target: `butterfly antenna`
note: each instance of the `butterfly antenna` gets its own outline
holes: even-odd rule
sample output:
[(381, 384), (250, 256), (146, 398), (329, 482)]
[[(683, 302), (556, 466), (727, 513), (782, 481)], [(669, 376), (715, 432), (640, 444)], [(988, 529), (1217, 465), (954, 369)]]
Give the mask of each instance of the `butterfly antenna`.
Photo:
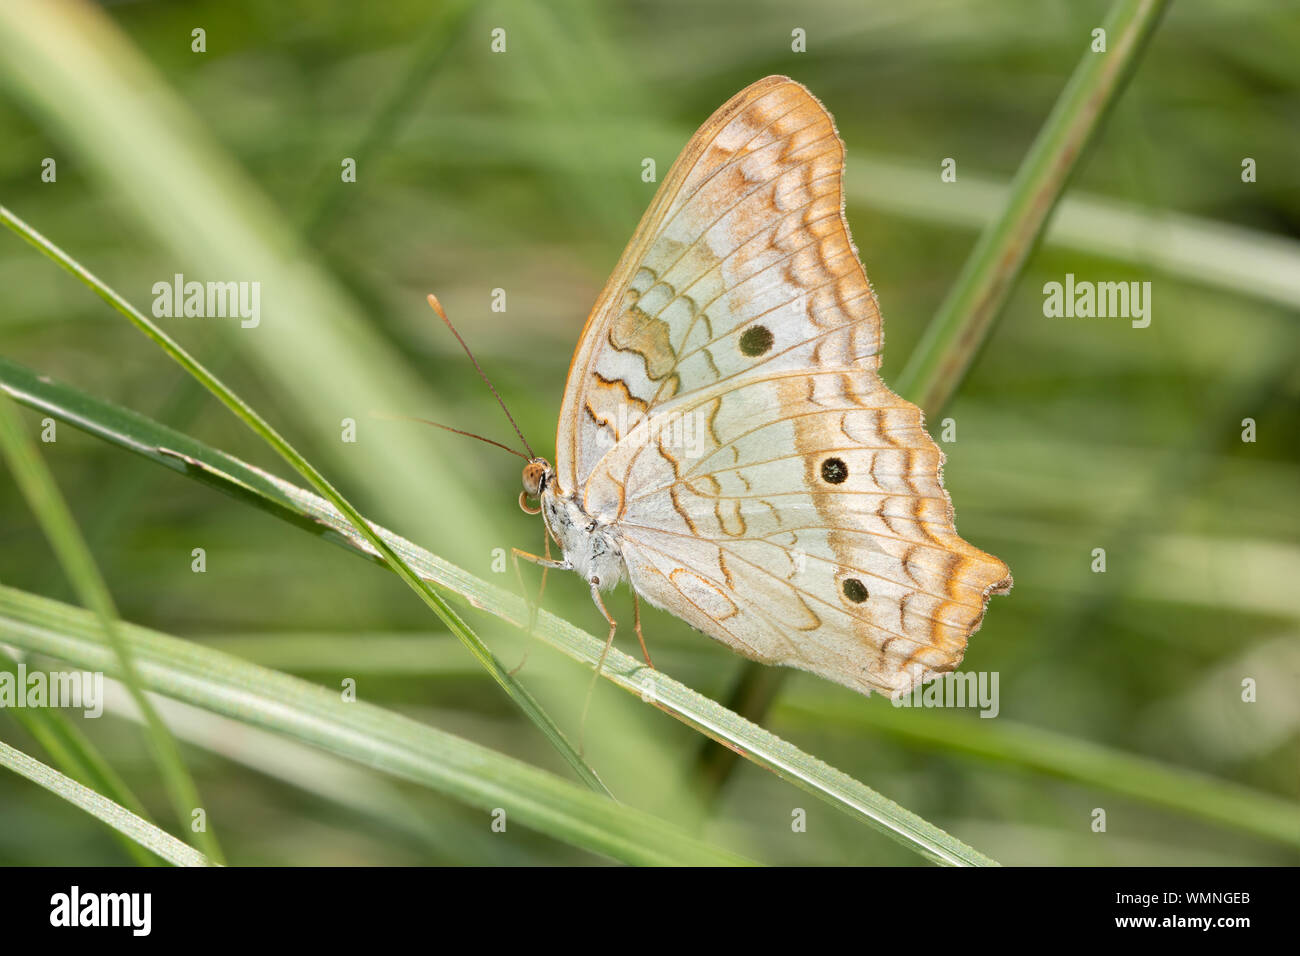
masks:
[(430, 305), (446, 325), (461, 345), (480, 376), (493, 394), (527, 451), (530, 460), (536, 457), (515, 420), (509, 411), (504, 401), (487, 376), (460, 334), (447, 316), (435, 294), (429, 294), (427, 298)]
[(390, 415), (379, 413), (374, 413), (374, 417), (396, 421), (400, 420), (418, 422), (426, 424), (446, 431), (473, 438), (506, 451), (518, 457), (529, 460), (527, 456), (515, 449), (496, 441), (474, 433), (422, 418), (407, 416)]

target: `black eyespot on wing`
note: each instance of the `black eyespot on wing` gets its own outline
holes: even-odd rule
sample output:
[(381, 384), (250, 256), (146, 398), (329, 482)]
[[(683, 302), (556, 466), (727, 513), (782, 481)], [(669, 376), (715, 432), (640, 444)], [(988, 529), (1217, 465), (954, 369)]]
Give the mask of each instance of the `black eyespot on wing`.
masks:
[(848, 467), (842, 458), (833, 457), (825, 460), (821, 466), (821, 475), (824, 481), (831, 484), (841, 484), (848, 478)]
[(762, 355), (771, 349), (774, 341), (773, 335), (769, 329), (762, 325), (754, 325), (745, 330), (740, 337), (739, 344), (740, 351), (746, 356), (755, 357)]
[(854, 603), (860, 604), (868, 600), (869, 594), (867, 589), (860, 579), (853, 578), (849, 578), (844, 580), (842, 587), (846, 598)]

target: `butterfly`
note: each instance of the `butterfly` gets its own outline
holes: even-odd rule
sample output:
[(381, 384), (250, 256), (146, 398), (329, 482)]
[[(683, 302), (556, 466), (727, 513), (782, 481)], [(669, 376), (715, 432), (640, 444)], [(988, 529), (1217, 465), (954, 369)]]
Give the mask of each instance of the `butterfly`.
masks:
[[(921, 409), (891, 392), (878, 375), (882, 343), (882, 318), (844, 217), (844, 148), (830, 114), (804, 86), (783, 76), (769, 76), (734, 95), (694, 134), (661, 185), (586, 322), (568, 374), (557, 432), (555, 465), (529, 451), (519, 505), (545, 522), (546, 556), (514, 550), (515, 558), (581, 574), (608, 626), (607, 651), (617, 628), (600, 595), (627, 579), (634, 595), (636, 634), (643, 648), (639, 597), (751, 659), (806, 670), (861, 692), (897, 696), (959, 664), (992, 594), (1009, 592), (1012, 580), (1006, 563), (959, 538), (941, 475), (944, 455), (925, 431)], [(563, 558), (549, 557), (553, 539)]]

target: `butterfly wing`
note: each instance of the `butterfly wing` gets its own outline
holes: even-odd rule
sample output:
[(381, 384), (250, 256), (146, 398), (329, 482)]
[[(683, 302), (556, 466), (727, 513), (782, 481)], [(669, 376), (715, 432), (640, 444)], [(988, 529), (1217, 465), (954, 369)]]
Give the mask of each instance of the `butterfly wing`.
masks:
[(697, 131), (670, 170), (588, 319), (570, 369), (557, 435), (557, 477), (566, 492), (584, 484), (599, 459), (644, 417), (673, 397), (756, 371), (748, 353), (764, 354), (764, 372), (805, 368), (813, 362), (815, 349), (874, 368), (880, 345), (880, 313), (844, 223), (842, 187), (843, 147), (829, 114), (803, 86), (782, 76), (761, 79), (728, 101)]
[(571, 367), (557, 443), (557, 474), (564, 490), (580, 489), (586, 512), (617, 523), (632, 585), (640, 594), (750, 658), (808, 669), (862, 691), (901, 692), (927, 677), (956, 666), (992, 592), (1010, 588), (1007, 566), (959, 538), (940, 476), (943, 456), (924, 430), (920, 410), (891, 393), (876, 375), (882, 338), (879, 311), (843, 218), (843, 148), (828, 112), (801, 84), (771, 76), (738, 93), (697, 132), (672, 168), (591, 315)]
[(800, 374), (778, 373), (682, 397), (641, 423), (599, 462), (587, 485), (584, 506), (592, 514), (615, 518), (632, 586), (638, 593), (739, 652), (765, 662), (803, 668), (864, 692), (902, 693), (931, 676), (955, 668), (983, 615), (989, 594), (1010, 589), (1007, 565), (967, 543), (955, 531), (952, 509), (940, 479), (943, 455), (924, 430), (920, 409), (893, 394), (871, 370), (845, 367), (809, 368)]

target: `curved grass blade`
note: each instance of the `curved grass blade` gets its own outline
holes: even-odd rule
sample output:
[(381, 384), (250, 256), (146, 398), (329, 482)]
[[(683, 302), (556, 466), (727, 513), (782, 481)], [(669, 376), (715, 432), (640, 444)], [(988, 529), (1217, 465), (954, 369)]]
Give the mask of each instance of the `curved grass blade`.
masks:
[[(211, 866), (211, 861), (196, 850), (116, 803), (0, 740), (0, 764), (65, 799), (103, 822), (121, 834), (167, 861), (179, 866)], [(92, 619), (89, 623), (92, 628), (99, 626)]]
[[(0, 359), (0, 386), (20, 402), (60, 418), (81, 429), (205, 483), (376, 561), (381, 560), (373, 548), (335, 508), (318, 496), (138, 414), (44, 378), (11, 362)], [(652, 670), (615, 648), (610, 648), (602, 675), (749, 759), (857, 819), (879, 829), (935, 862), (957, 865), (991, 865), (995, 861), (852, 778), (656, 670)], [(376, 533), (424, 578), (442, 586), (476, 607), (525, 629), (529, 617), (522, 597), (497, 588), (383, 528), (374, 525)], [(594, 668), (605, 642), (541, 609), (533, 634), (572, 658)]]
[(583, 781), (594, 790), (612, 796), (591, 768), (528, 691), (502, 665), (453, 609), (374, 532), (368, 522), (324, 477), (263, 418), (131, 304), (84, 267), (4, 207), (0, 205), (0, 222), (82, 281), (162, 349), (279, 454), (341, 512), (377, 553), (431, 608), (550, 741)]
[[(79, 729), (55, 708), (13, 708), (10, 713), (41, 746), (61, 771), (91, 789), (102, 794), (149, 822), (149, 815), (123, 780)], [(125, 851), (138, 866), (157, 865), (157, 858), (133, 840), (114, 831)], [(0, 670), (16, 673), (17, 663), (12, 657), (0, 650)]]
[[(970, 741), (962, 734), (931, 726), (938, 716), (912, 711), (907, 722), (867, 709), (858, 714), (866, 724), (907, 739), (950, 750), (994, 757), (1008, 764), (1096, 786), (1291, 846), (1300, 841), (1294, 810), (1285, 812), (1274, 797), (1221, 780), (1196, 774), (1195, 786), (1183, 787), (1180, 769), (1113, 749), (1114, 765), (1103, 762), (1105, 748), (1074, 738), (1057, 739), (1048, 732), (1026, 727), (1014, 729), (1015, 739), (1003, 740), (998, 726), (984, 727), (982, 741)], [(335, 530), (335, 525), (312, 516), (316, 513), (281, 496), (282, 488), (294, 488), (248, 465), (136, 413), (49, 380), (13, 362), (0, 358), (0, 387), (21, 402), (219, 490), (330, 541), (358, 551), (355, 537)], [(424, 553), (412, 545), (411, 562), (422, 573), (429, 573)], [(320, 501), (297, 488), (307, 502)]]
[[(345, 260), (332, 270), (321, 257), (344, 256), (335, 242), (319, 255), (309, 248), (287, 214), (205, 118), (140, 47), (140, 38), (101, 5), (74, 0), (49, 0), (38, 3), (0, 3), (0, 86), (7, 100), (21, 106), (40, 130), (87, 178), (88, 193), (108, 201), (132, 231), (153, 238), (157, 252), (148, 268), (163, 277), (183, 273), (261, 282), (263, 314), (255, 329), (229, 322), (205, 335), (205, 364), (212, 369), (222, 353), (237, 356), (240, 366), (255, 370), (288, 423), (317, 449), (312, 460), (338, 486), (346, 483), (404, 513), (426, 541), (449, 532), (445, 549), (471, 563), (482, 552), (475, 543), (499, 532), (497, 513), (476, 507), (477, 497), (467, 470), (450, 466), (446, 441), (373, 441), (362, 456), (338, 439), (338, 422), (347, 415), (357, 420), (372, 413), (422, 413), (440, 421), (448, 418), (408, 351), (398, 348), (356, 297), (374, 300), (376, 292)], [(356, 184), (341, 183), (336, 162), (331, 188), (345, 193), (367, 189), (368, 173)], [(426, 509), (431, 478), (437, 482), (442, 509)], [(422, 298), (410, 303), (422, 322), (429, 319)], [(333, 152), (323, 141), (312, 152), (322, 160)], [(328, 124), (308, 134), (330, 136)], [(291, 199), (307, 200), (306, 184)], [(20, 261), (8, 256), (8, 269), (20, 269)], [(427, 23), (451, 6), (442, 2)], [(363, 98), (378, 108), (379, 99), (366, 94)]]
[[(509, 822), (517, 822), (584, 849), (627, 863), (658, 865), (733, 865), (751, 862), (731, 852), (703, 842), (649, 813), (621, 804), (517, 760), (364, 701), (344, 702), (339, 693), (183, 640), (123, 622), (121, 633), (139, 664), (140, 680), (147, 689), (262, 728), (273, 730), (401, 778), (425, 785), (487, 811), (504, 808)], [(78, 667), (115, 673), (116, 659), (102, 641), (93, 617), (80, 609), (19, 590), (0, 586), (0, 638), (11, 644), (71, 662)]]
[(946, 299), (929, 325), (896, 383), (895, 389), (932, 415), (942, 408), (959, 386), (1011, 292), (1012, 288), (1080, 159), (1140, 59), (1169, 0), (1117, 0), (1104, 23), (1108, 46), (1106, 53), (1085, 52), (1017, 172), (1000, 215), (982, 233)]
[[(1120, 262), (1177, 278), (1196, 286), (1279, 305), (1293, 314), (1300, 310), (1300, 241), (1292, 237), (1165, 209), (1155, 209), (1074, 188), (1061, 198), (1039, 240), (1043, 246)], [(962, 168), (960, 192), (934, 188), (934, 175), (930, 166), (859, 154), (847, 160), (846, 193), (850, 206), (859, 205), (942, 226), (982, 230), (1001, 215), (1010, 194), (1009, 182), (973, 171), (969, 163)]]
[[(447, 801), (427, 801), (423, 790), (411, 790), (401, 781), (380, 775), (350, 760), (275, 731), (262, 729), (171, 698), (155, 695), (154, 703), (174, 733), (186, 746), (199, 749), (250, 773), (292, 788), (306, 796), (330, 804), (347, 816), (335, 825), (349, 830), (363, 820), (368, 830), (379, 830), (387, 848), (414, 862), (451, 866), (521, 865), (533, 860), (531, 841), (505, 841), (458, 808), (458, 825), (453, 825)], [(139, 718), (112, 680), (105, 685), (104, 712), (134, 722)], [(327, 845), (318, 846), (297, 844), (292, 865), (326, 865), (337, 857)], [(488, 680), (481, 669), (467, 661), (460, 645), (448, 635), (446, 640), (459, 668), (476, 680)], [(351, 660), (356, 661), (356, 640), (351, 641)], [(401, 845), (393, 848), (390, 840), (395, 838)]]
[[(148, 739), (172, 806), (182, 827), (188, 827), (193, 810), (203, 805), (197, 788), (182, 759), (178, 745), (141, 690), (129, 647), (119, 637), (117, 614), (111, 594), (78, 527), (53, 478), (24, 429), (13, 401), (0, 397), (0, 451), (7, 460), (17, 484), (37, 518), (66, 575), (84, 604), (97, 616), (104, 635), (118, 657), (123, 680), (144, 717)], [(223, 860), (214, 831), (206, 829), (197, 832), (195, 838), (215, 863)]]

